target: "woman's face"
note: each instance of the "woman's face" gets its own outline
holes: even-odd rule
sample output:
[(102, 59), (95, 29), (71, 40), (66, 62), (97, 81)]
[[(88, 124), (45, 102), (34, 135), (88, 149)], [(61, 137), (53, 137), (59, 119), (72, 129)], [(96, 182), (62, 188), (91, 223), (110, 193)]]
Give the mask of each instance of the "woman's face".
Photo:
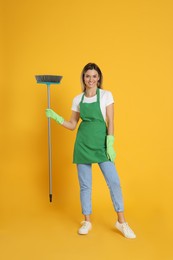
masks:
[(99, 76), (97, 71), (93, 69), (91, 70), (87, 70), (85, 74), (84, 75), (84, 82), (86, 87), (88, 88), (92, 88), (97, 87), (97, 84), (99, 80)]

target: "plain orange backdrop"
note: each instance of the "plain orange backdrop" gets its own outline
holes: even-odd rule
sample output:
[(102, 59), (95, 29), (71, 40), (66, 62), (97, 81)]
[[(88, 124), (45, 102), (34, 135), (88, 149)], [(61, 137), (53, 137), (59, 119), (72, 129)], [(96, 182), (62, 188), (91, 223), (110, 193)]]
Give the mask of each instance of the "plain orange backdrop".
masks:
[[(121, 259), (172, 259), (171, 242), (173, 209), (172, 204), (173, 160), (173, 79), (172, 75), (173, 61), (173, 2), (169, 0), (123, 1), (106, 0), (84, 1), (75, 0), (23, 1), (19, 0), (13, 1), (2, 1), (1, 18), (1, 85), (0, 118), (1, 122), (0, 133), (1, 138), (0, 175), (0, 250), (1, 259), (56, 259), (60, 257), (64, 259), (81, 259), (87, 246), (86, 258), (113, 259), (117, 256)], [(63, 75), (62, 83), (57, 86), (51, 86), (51, 107), (66, 119), (70, 118), (72, 98), (80, 93), (80, 74), (83, 67), (87, 62), (95, 62), (101, 67), (104, 77), (104, 88), (111, 91), (115, 100), (115, 148), (117, 152), (116, 164), (121, 181), (125, 203), (127, 218), (137, 234), (137, 239), (132, 243), (118, 235), (98, 228), (82, 241), (75, 233), (82, 217), (80, 212), (79, 191), (75, 165), (72, 164), (73, 147), (76, 131), (71, 132), (52, 122), (53, 186), (53, 202), (50, 206), (48, 194), (48, 166), (47, 123), (45, 112), (47, 105), (47, 94), (45, 86), (37, 85), (34, 76), (38, 74), (54, 74)], [(93, 165), (93, 216), (94, 226), (113, 224), (115, 218), (107, 188), (97, 166)], [(115, 238), (117, 247), (116, 252), (110, 250), (115, 246)], [(46, 238), (51, 234), (52, 238)]]

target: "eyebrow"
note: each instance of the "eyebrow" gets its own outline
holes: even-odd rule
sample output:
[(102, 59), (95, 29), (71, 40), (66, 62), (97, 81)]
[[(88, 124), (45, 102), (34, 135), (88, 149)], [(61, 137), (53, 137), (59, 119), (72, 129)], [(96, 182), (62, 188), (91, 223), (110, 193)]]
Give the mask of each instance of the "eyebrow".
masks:
[[(91, 76), (88, 74), (86, 73), (85, 76)], [(90, 75), (92, 76), (97, 76), (97, 74), (93, 74), (95, 75)]]

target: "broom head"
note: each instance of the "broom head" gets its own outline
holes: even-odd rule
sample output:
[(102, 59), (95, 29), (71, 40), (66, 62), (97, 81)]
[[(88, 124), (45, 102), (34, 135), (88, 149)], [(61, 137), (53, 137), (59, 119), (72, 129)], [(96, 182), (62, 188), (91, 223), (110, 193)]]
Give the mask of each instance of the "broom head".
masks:
[(48, 84), (59, 84), (62, 78), (62, 76), (52, 75), (37, 75), (35, 76), (37, 83)]

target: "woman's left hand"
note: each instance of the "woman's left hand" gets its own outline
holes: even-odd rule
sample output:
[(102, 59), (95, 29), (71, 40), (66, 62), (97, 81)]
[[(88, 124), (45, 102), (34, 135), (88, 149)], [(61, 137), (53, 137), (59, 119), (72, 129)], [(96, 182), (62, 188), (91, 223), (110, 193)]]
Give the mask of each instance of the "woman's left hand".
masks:
[(116, 153), (113, 146), (114, 144), (114, 136), (112, 135), (107, 135), (107, 141), (106, 139), (107, 146), (106, 150), (108, 159), (113, 162), (114, 162), (114, 161), (116, 157)]

